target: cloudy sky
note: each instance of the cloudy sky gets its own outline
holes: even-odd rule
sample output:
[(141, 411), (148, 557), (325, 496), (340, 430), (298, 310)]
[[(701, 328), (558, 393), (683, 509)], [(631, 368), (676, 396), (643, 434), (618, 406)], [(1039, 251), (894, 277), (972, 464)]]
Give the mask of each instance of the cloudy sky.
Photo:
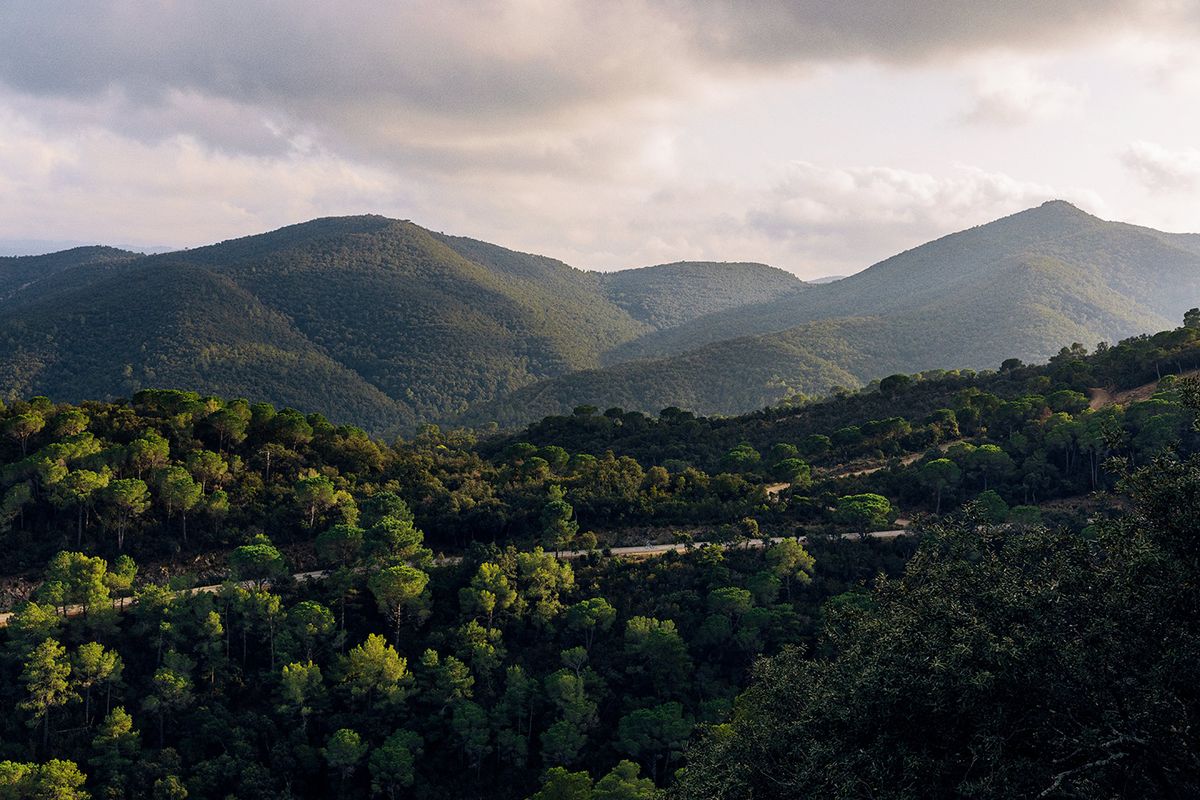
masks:
[(807, 277), (852, 272), (908, 246), (1060, 196), (1100, 216), (1175, 230), (1200, 231), (1200, 0), (871, 0), (763, 2), (504, 0), (409, 2), (199, 0), (55, 2), (51, 0), (6, 0), (0, 7), (0, 251), (45, 250), (47, 243), (92, 241), (140, 246), (190, 246), (252, 233), (318, 216), (374, 212), (559, 258), (582, 268), (609, 269), (684, 259), (765, 261)]

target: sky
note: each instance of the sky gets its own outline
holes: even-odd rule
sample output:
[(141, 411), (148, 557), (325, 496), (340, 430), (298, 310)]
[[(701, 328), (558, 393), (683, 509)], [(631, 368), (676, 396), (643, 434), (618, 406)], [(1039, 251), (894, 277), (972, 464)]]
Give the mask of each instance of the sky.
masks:
[(1060, 197), (1097, 215), (1175, 231), (1200, 231), (1200, 0), (992, 0), (735, 2), (674, 0), (444, 0), (391, 3), (316, 0), (6, 1), (0, 5), (0, 252), (34, 252), (87, 241), (145, 248), (196, 246), (328, 215), (377, 213), (563, 260), (580, 268), (608, 270), (681, 260), (762, 261), (808, 277), (850, 273), (930, 239)]

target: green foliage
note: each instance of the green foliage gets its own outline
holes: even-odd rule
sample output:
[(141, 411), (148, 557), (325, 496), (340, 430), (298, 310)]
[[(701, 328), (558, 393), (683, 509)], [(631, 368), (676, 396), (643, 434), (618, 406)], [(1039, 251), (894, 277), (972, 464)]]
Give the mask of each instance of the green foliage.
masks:
[(1200, 295), (1200, 254), (1186, 238), (1099, 220), (1059, 201), (916, 247), (838, 282), (780, 296), (769, 302), (734, 307), (640, 337), (608, 356), (608, 367), (551, 378), (470, 410), (465, 420), (517, 426), (548, 415), (566, 415), (575, 405), (608, 403), (647, 413), (674, 406), (703, 414), (734, 414), (784, 402), (797, 395), (828, 395), (840, 387), (857, 387), (887, 375), (883, 396), (903, 399), (902, 377), (934, 365), (990, 368), (1012, 357), (1039, 360), (1053, 356), (1063, 342), (1110, 341), (1165, 328), (1183, 317), (1189, 298)]
[(670, 328), (702, 317), (708, 314), (778, 299), (808, 288), (791, 273), (761, 264), (744, 263), (679, 262), (649, 267), (599, 274), (602, 287), (607, 296), (636, 319), (646, 322), (658, 329)]
[(407, 565), (403, 564), (384, 568), (373, 574), (368, 581), (368, 586), (380, 609), (393, 622), (396, 640), (398, 645), (401, 626), (406, 616), (412, 616), (420, 620), (428, 614), (428, 597), (424, 593), (429, 580), (428, 574)]
[(671, 702), (651, 708), (637, 709), (621, 719), (618, 732), (618, 747), (649, 765), (652, 778), (657, 778), (661, 766), (665, 768), (681, 754), (686, 745), (693, 726), (692, 722), (684, 717), (682, 704)]
[[(208, 247), (144, 257), (117, 251), (69, 251), (51, 256), (0, 260), (0, 385), (19, 393), (47, 392), (61, 398), (108, 397), (155, 385), (191, 387), (228, 395), (264, 397), (277, 404), (314, 409), (334, 419), (353, 420), (377, 433), (416, 428), (422, 420), (450, 420), (468, 407), (546, 377), (598, 366), (603, 353), (657, 327), (683, 322), (709, 312), (774, 298), (804, 287), (792, 275), (760, 265), (671, 265), (609, 276), (580, 271), (552, 259), (510, 251), (486, 243), (434, 233), (408, 223), (377, 217), (349, 217), (319, 220)], [(254, 424), (248, 409), (213, 409), (203, 424), (217, 450), (236, 444)], [(107, 269), (70, 269), (61, 265), (103, 263)]]
[(54, 759), (41, 764), (0, 761), (0, 797), (15, 800), (87, 800), (90, 796), (84, 788), (86, 777), (74, 762)]
[[(1035, 761), (1043, 746), (1069, 770), (1078, 765), (1047, 722), (1031, 740), (1004, 720), (1043, 720), (1041, 707), (1004, 705), (1082, 691), (1069, 713), (1091, 727), (1071, 741), (1090, 759), (1119, 715), (1088, 716), (1129, 687), (1174, 686), (1167, 664), (1191, 664), (1189, 617), (1176, 605), (1168, 622), (1156, 623), (1148, 605), (1189, 593), (1158, 584), (1191, 559), (1195, 390), (1189, 379), (1166, 380), (1114, 405), (1081, 409), (1079, 397), (1095, 381), (1116, 390), (1139, 375), (1152, 346), (1179, 369), (1198, 349), (1184, 329), (1086, 354), (1074, 347), (1045, 366), (1012, 366), (1001, 374), (920, 374), (891, 398), (876, 389), (735, 418), (698, 418), (675, 408), (654, 418), (613, 408), (544, 421), (514, 440), (429, 428), (413, 439), (387, 444), (319, 417), (185, 392), (142, 392), (132, 401), (69, 406), (35, 398), (0, 409), (0, 419), (35, 411), (48, 421), (23, 454), (17, 440), (0, 436), (0, 490), (10, 497), (0, 557), (14, 575), (34, 561), (47, 567), (33, 602), (19, 605), (2, 634), (0, 735), (14, 759), (66, 757), (85, 767), (95, 796), (146, 797), (186, 791), (191, 798), (298, 796), (529, 796), (553, 765), (594, 797), (646, 797), (673, 784), (677, 766), (699, 776), (711, 761), (687, 745), (692, 726), (735, 738), (760, 713), (752, 698), (734, 704), (760, 658), (792, 692), (768, 702), (788, 724), (813, 723), (799, 741), (766, 732), (729, 759), (754, 764), (758, 745), (775, 747), (767, 761), (824, 768), (837, 753), (864, 760), (830, 767), (813, 779), (818, 795), (842, 773), (934, 795), (1012, 789), (1010, 757)], [(900, 572), (913, 543), (836, 535), (923, 511), (965, 507), (979, 516), (918, 559), (904, 584), (876, 578)], [(1136, 731), (1168, 759), (1190, 700), (1136, 689), (1128, 701)], [(117, 556), (120, 516), (103, 486), (77, 499), (62, 486), (85, 471), (103, 482), (140, 481), (146, 507), (126, 520), (128, 549), (148, 566)], [(1132, 625), (1149, 659), (1154, 637), (1182, 642), (1167, 660), (1115, 659), (1125, 684), (1105, 684), (1108, 660), (1086, 655)], [(611, 556), (605, 548), (654, 538), (700, 545), (641, 563)], [(1135, 516), (1113, 535), (1104, 519), (1125, 513), (1103, 493), (1137, 465)], [(349, 770), (322, 760), (335, 733), (357, 731), (360, 754)], [(569, 561), (532, 545), (575, 524), (586, 531)], [(1099, 580), (1124, 588), (1113, 598), (1094, 588), (1041, 619), (1055, 585), (1068, 595)], [(190, 508), (188, 541), (167, 480), (203, 495)], [(1066, 618), (1085, 620), (1089, 602), (1109, 616), (1070, 642)], [(1159, 571), (1122, 577), (1108, 561), (1136, 561), (1151, 554)], [(247, 427), (222, 434), (212, 416), (223, 408)], [(796, 460), (808, 467), (808, 481), (778, 484)], [(890, 720), (917, 720), (922, 736), (897, 733)], [(1042, 547), (1037, 517), (1062, 529)], [(135, 591), (137, 602), (121, 613), (111, 606)], [(1166, 774), (1190, 786), (1180, 760)], [(815, 665), (848, 661), (825, 679)], [(828, 700), (841, 714), (812, 711)], [(51, 555), (73, 537), (79, 547)]]
[(352, 696), (361, 699), (367, 708), (376, 702), (398, 702), (404, 698), (407, 686), (411, 683), (411, 676), (407, 668), (407, 661), (381, 636), (370, 634), (365, 641), (349, 651), (342, 664), (343, 682), (347, 685)]
[(331, 770), (338, 774), (343, 782), (353, 772), (368, 750), (368, 745), (362, 741), (360, 735), (352, 729), (342, 728), (333, 733), (329, 738), (323, 751), (324, 757)]
[(280, 552), (265, 536), (249, 544), (238, 547), (229, 556), (230, 567), (234, 578), (240, 581), (254, 582), (260, 589), (272, 580), (286, 574), (287, 568), (286, 561)]
[(26, 697), (18, 703), (18, 707), (29, 714), (29, 727), (43, 726), (43, 743), (48, 741), (51, 712), (76, 699), (76, 694), (68, 681), (71, 671), (65, 648), (54, 639), (48, 638), (32, 650), (25, 661), (19, 680), (25, 685)]
[(414, 784), (416, 762), (422, 751), (422, 742), (420, 736), (409, 730), (401, 729), (392, 734), (371, 754), (369, 762), (372, 792), (377, 795), (392, 798), (400, 797)]
[[(807, 659), (795, 650), (762, 664), (731, 725), (711, 730), (675, 791), (684, 798), (791, 797), (806, 793), (842, 797), (1071, 796), (1190, 794), (1200, 785), (1189, 734), (1180, 740), (1180, 721), (1193, 713), (1197, 610), (1179, 591), (1195, 580), (1194, 530), (1200, 463), (1164, 460), (1132, 474), (1134, 514), (1101, 527), (1093, 538), (1042, 529), (997, 529), (970, 518), (930, 531), (900, 581), (879, 581), (870, 604), (831, 609), (827, 658)], [(783, 762), (794, 766), (784, 775), (777, 768)]]
[(894, 517), (894, 512), (890, 502), (879, 494), (865, 493), (840, 497), (837, 501), (837, 514), (841, 521), (851, 528), (857, 530), (871, 530), (881, 528), (889, 524)]
[(551, 767), (544, 776), (541, 790), (531, 796), (528, 800), (589, 800), (593, 797), (591, 776), (584, 772), (570, 772), (562, 767)]

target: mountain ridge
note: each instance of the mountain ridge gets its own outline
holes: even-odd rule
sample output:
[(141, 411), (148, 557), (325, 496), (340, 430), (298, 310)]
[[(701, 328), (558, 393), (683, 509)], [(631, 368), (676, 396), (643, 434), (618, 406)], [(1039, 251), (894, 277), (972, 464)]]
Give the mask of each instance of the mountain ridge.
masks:
[(518, 423), (580, 404), (621, 405), (651, 412), (673, 404), (710, 414), (733, 413), (803, 395), (866, 383), (885, 372), (995, 366), (1002, 357), (1046, 358), (1064, 341), (1096, 342), (1167, 327), (1200, 297), (1200, 237), (1101, 220), (1061, 201), (1053, 201), (907, 250), (844, 279), (814, 286), (778, 268), (751, 262), (678, 262), (607, 273), (579, 270), (555, 258), (520, 252), (377, 215), (323, 218), (188, 250), (146, 255), (96, 246), (43, 256), (0, 259), (0, 393), (52, 393), (64, 399), (119, 396), (147, 386), (171, 386), (230, 396), (262, 396), (386, 432), (409, 431), (425, 422)]
[[(409, 430), (422, 422), (450, 420), (471, 407), (546, 377), (599, 366), (602, 352), (655, 329), (608, 298), (603, 275), (577, 269), (558, 260), (430, 231), (408, 221), (362, 215), (324, 218), (197, 248), (147, 256), (95, 247), (0, 261), (0, 390), (8, 394), (51, 393), (64, 398), (112, 397), (155, 385), (175, 385), (212, 393), (265, 396), (383, 431)], [(774, 294), (744, 279), (745, 300), (728, 293), (716, 305), (697, 288), (700, 311), (674, 308), (675, 320)], [(163, 327), (182, 338), (191, 318), (194, 348), (177, 348), (169, 338), (138, 339), (138, 330)], [(213, 296), (212, 287), (223, 287), (230, 301), (206, 308), (196, 298)], [(150, 308), (165, 303), (174, 314), (170, 321), (153, 315)], [(265, 321), (261, 331), (240, 326), (246, 314)], [(129, 331), (118, 331), (106, 322), (118, 315), (128, 320)], [(335, 380), (350, 392), (328, 392), (320, 385)], [(220, 369), (200, 353), (223, 352)], [(224, 334), (234, 331), (244, 339), (240, 348)], [(113, 341), (107, 346), (93, 337), (100, 330)], [(674, 293), (688, 295), (686, 284)]]
[[(706, 385), (708, 394), (693, 409), (708, 414), (735, 413), (785, 400), (790, 393), (823, 394), (840, 385), (860, 385), (891, 372), (914, 372), (935, 368), (993, 368), (1009, 355), (1038, 361), (1054, 354), (1062, 341), (1105, 342), (1171, 326), (1200, 296), (1200, 239), (1096, 218), (1063, 201), (1054, 201), (914, 247), (833, 284), (812, 286), (805, 292), (709, 315), (620, 345), (607, 356), (610, 370), (557, 377), (476, 409), (464, 419), (479, 425), (491, 414), (501, 424), (521, 424), (521, 406), (536, 399), (536, 413), (565, 414), (578, 405), (597, 404), (605, 394), (622, 397), (632, 410), (653, 412), (679, 401), (678, 386)], [(852, 319), (877, 319), (874, 338), (865, 339)], [(837, 371), (851, 374), (850, 382), (826, 368), (828, 352), (837, 352)], [(841, 321), (852, 335), (837, 341), (828, 334)], [(625, 390), (628, 385), (647, 387), (640, 395)], [(764, 364), (751, 363), (756, 351)]]

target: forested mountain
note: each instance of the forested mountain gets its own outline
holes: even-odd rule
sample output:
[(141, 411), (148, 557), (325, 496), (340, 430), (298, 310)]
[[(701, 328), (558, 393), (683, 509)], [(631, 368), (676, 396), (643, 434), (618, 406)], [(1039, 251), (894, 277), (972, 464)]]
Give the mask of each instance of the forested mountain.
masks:
[(78, 267), (102, 267), (125, 263), (139, 258), (141, 254), (109, 247), (93, 246), (75, 248), (51, 254), (36, 256), (0, 257), (0, 301), (10, 300), (16, 293), (29, 291), (40, 281), (51, 281), (65, 271)]
[(225, 388), (238, 394), (270, 397), (282, 404), (303, 405), (308, 401), (378, 429), (412, 417), (410, 411), (318, 348), (285, 316), (262, 302), (227, 275), (182, 263), (165, 268), (134, 262), (129, 268), (91, 277), (37, 299), (23, 298), (20, 306), (5, 314), (0, 325), (0, 366), (6, 387), (33, 389), (71, 398), (129, 393), (147, 384)]
[(469, 411), (462, 419), (463, 423), (480, 426), (494, 421), (505, 427), (518, 426), (543, 416), (568, 413), (577, 406), (617, 407), (649, 412), (673, 406), (702, 414), (727, 413), (762, 407), (795, 395), (824, 395), (835, 387), (854, 387), (864, 382), (861, 376), (884, 375), (902, 369), (911, 353), (892, 347), (875, 351), (876, 344), (888, 338), (888, 323), (875, 318), (813, 322), (781, 333), (716, 342), (673, 356), (649, 360), (638, 360), (541, 381)]
[(791, 273), (767, 265), (751, 263), (699, 262), (678, 262), (637, 269), (628, 269), (599, 275), (603, 290), (610, 299), (637, 319), (649, 323), (657, 329), (667, 329), (718, 312), (789, 296), (805, 289), (806, 285)]
[[(930, 366), (993, 368), (1008, 356), (1039, 360), (1051, 356), (1065, 341), (1094, 344), (1168, 326), (1200, 297), (1200, 250), (1196, 238), (1099, 220), (1064, 202), (1056, 201), (907, 251), (848, 278), (769, 301), (712, 314), (620, 345), (606, 359), (653, 358), (550, 379), (473, 410), (466, 419), (514, 424), (586, 404), (612, 403), (649, 412), (674, 405), (704, 413), (733, 413), (778, 402), (792, 393), (824, 394), (837, 386), (856, 386), (892, 372), (913, 372)], [(745, 337), (756, 330), (775, 332)]]
[(516, 425), (586, 404), (651, 411), (674, 405), (707, 414), (745, 412), (797, 394), (819, 395), (893, 373), (938, 367), (994, 367), (1005, 357), (1044, 359), (1065, 342), (1092, 343), (1165, 327), (1200, 295), (1200, 238), (1098, 220), (1063, 202), (1054, 202), (916, 248), (835, 283), (814, 286), (762, 264), (684, 262), (606, 274), (582, 271), (558, 261), (375, 216), (323, 219), (197, 249), (146, 257), (107, 248), (81, 248), (45, 257), (0, 259), (0, 392), (11, 396), (43, 392), (64, 399), (116, 396), (149, 386), (172, 386), (301, 406), (380, 432), (411, 431), (424, 422)]
[[(959, 339), (960, 360), (947, 366), (985, 366), (994, 355), (977, 351), (993, 338), (1020, 342), (1008, 354), (1028, 358), (1046, 358), (1066, 340), (1092, 343), (1159, 329), (1180, 316), (1200, 292), (1200, 248), (1194, 237), (1101, 220), (1063, 201), (1053, 201), (987, 224), (950, 235), (892, 257), (848, 278), (779, 300), (716, 314), (666, 332), (650, 335), (620, 349), (620, 355), (655, 356), (681, 352), (709, 342), (784, 329), (811, 320), (856, 316), (918, 317), (946, 338)], [(965, 329), (981, 314), (979, 326)], [(967, 331), (987, 336), (963, 336)]]
[(804, 286), (789, 274), (757, 265), (676, 265), (661, 279), (657, 267), (632, 280), (608, 280), (548, 258), (519, 253), (478, 241), (432, 233), (410, 223), (375, 216), (319, 220), (199, 249), (146, 257), (105, 248), (81, 248), (51, 256), (0, 260), (0, 385), (6, 393), (46, 393), (65, 398), (104, 397), (162, 385), (257, 397), (309, 408), (380, 431), (409, 430), (422, 420), (442, 420), (541, 378), (598, 366), (603, 352), (661, 326), (780, 294)]

